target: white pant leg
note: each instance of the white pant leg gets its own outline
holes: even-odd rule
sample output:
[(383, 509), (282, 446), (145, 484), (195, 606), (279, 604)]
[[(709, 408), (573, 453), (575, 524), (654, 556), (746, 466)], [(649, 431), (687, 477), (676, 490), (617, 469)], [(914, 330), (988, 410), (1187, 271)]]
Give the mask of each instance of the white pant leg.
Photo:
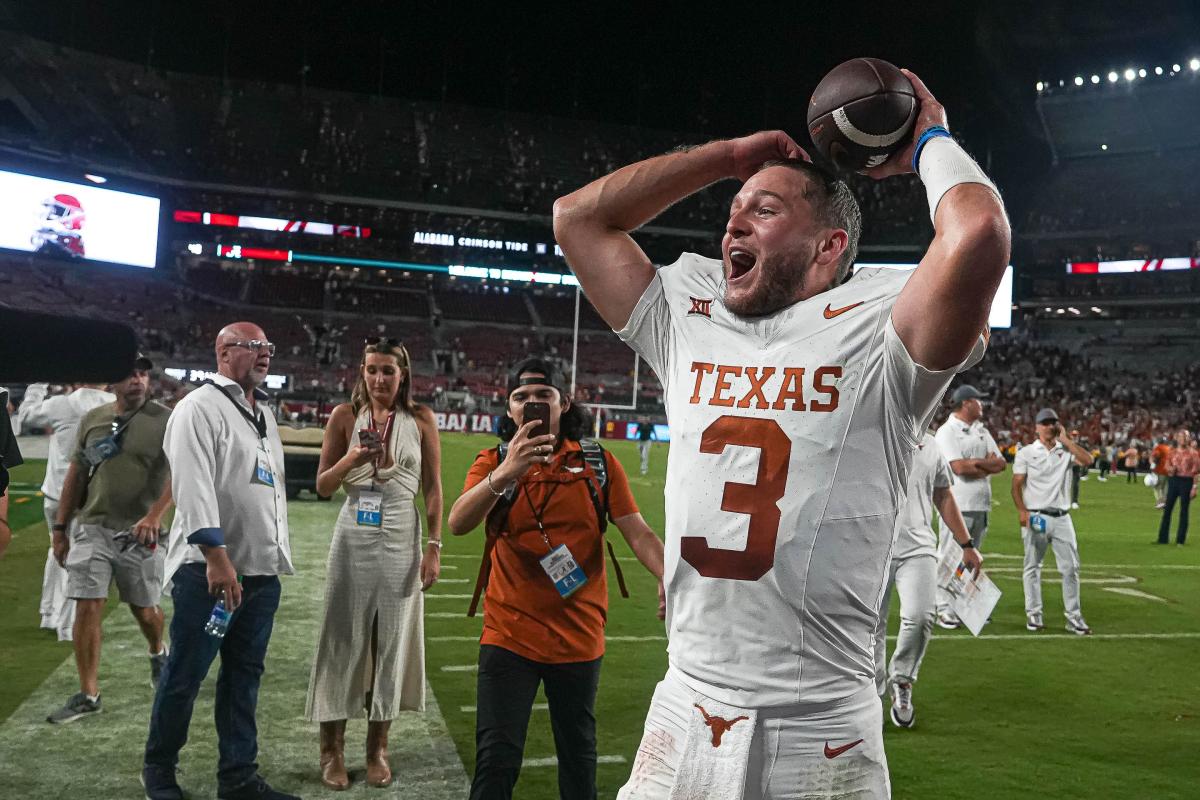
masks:
[(890, 612), (890, 603), (896, 578), (896, 571), (899, 563), (896, 559), (892, 559), (889, 564), (888, 578), (881, 600), (874, 639), (875, 673), (877, 693), (881, 696), (886, 695), (887, 685), (886, 637)]
[[(883, 743), (882, 705), (870, 686), (835, 707), (798, 716), (772, 716), (770, 710), (760, 710), (759, 721), (762, 749), (767, 754), (763, 773), (748, 772), (744, 800), (828, 800), (832, 798), (852, 798), (856, 800), (888, 800), (891, 796), (890, 780)], [(827, 748), (835, 754), (833, 758), (826, 757)]]
[(656, 686), (644, 726), (644, 732), (628, 781), (617, 794), (617, 800), (668, 800), (686, 743), (689, 718), (691, 713), (694, 694), (669, 667), (666, 676)]
[(638, 447), (641, 459), (641, 464), (640, 468), (643, 473), (648, 472), (650, 449), (650, 442), (639, 442)]
[(1080, 603), (1080, 585), (1079, 580), (1080, 562), (1076, 535), (1070, 515), (1061, 517), (1048, 519), (1048, 537), (1055, 556), (1056, 564), (1062, 578), (1062, 589), (1065, 614), (1068, 618), (1081, 616)]
[[(75, 603), (67, 597), (68, 572), (55, 560), (52, 547), (48, 551), (43, 573), (42, 591), (40, 604), (41, 628), (55, 630), (59, 641), (71, 641), (75, 610)], [(52, 532), (59, 504), (59, 500), (48, 497), (44, 499), (43, 509), (48, 531), (52, 539)]]
[(900, 600), (900, 627), (890, 666), (890, 678), (891, 682), (912, 683), (917, 680), (920, 665), (931, 637), (934, 621), (937, 558), (931, 555), (920, 555), (905, 559), (893, 566), (894, 581)]
[(1025, 554), (1023, 576), (1026, 615), (1041, 614), (1043, 609), (1041, 587), (1041, 565), (1047, 545), (1047, 535), (1034, 533), (1029, 527), (1023, 527), (1021, 531)]

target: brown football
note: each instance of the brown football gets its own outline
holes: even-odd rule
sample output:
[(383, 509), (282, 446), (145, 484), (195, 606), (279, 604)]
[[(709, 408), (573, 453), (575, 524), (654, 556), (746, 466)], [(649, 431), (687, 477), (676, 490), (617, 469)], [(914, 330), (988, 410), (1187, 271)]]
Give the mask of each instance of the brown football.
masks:
[(886, 61), (874, 58), (856, 58), (838, 65), (823, 78), (814, 91), (808, 109), (808, 129), (816, 150), (837, 168), (844, 171), (858, 171), (881, 165), (891, 154), (907, 145), (920, 106), (911, 82), (898, 68)]

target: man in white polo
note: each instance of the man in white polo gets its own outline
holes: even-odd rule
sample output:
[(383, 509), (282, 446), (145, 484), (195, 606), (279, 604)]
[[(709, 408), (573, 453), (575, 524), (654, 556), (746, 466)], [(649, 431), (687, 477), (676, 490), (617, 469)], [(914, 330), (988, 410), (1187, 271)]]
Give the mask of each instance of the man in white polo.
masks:
[(1048, 546), (1053, 548), (1057, 565), (1062, 577), (1062, 588), (1067, 630), (1078, 635), (1088, 635), (1092, 632), (1082, 616), (1080, 606), (1079, 572), (1080, 564), (1076, 535), (1070, 515), (1072, 465), (1076, 463), (1087, 470), (1093, 460), (1092, 455), (1067, 436), (1054, 409), (1042, 408), (1035, 417), (1038, 440), (1018, 450), (1013, 467), (1012, 496), (1018, 512), (1025, 552), (1024, 569), (1024, 588), (1028, 630), (1036, 632), (1044, 628), (1041, 586), (1041, 564)]
[[(982, 421), (983, 411), (982, 401), (988, 398), (973, 386), (965, 384), (958, 387), (951, 396), (952, 413), (935, 435), (937, 444), (955, 476), (951, 491), (969, 531), (974, 547), (979, 551), (986, 536), (992, 499), (990, 477), (1004, 471), (1006, 463), (994, 439)], [(937, 622), (940, 627), (952, 629), (962, 625), (951, 609), (951, 598), (945, 590), (937, 589)], [(950, 530), (943, 519), (938, 546), (944, 546)]]

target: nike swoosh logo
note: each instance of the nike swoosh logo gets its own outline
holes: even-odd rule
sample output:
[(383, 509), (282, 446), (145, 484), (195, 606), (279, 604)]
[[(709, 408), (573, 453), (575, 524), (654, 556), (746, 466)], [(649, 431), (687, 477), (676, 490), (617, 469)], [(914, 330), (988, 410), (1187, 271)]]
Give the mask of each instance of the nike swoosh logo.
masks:
[(832, 309), (828, 303), (823, 312), (824, 318), (828, 320), (832, 319), (853, 309), (863, 304), (866, 301), (861, 301), (836, 309)]
[(827, 759), (833, 759), (862, 743), (864, 739), (859, 739), (849, 743), (832, 749), (827, 741), (824, 745), (824, 754)]

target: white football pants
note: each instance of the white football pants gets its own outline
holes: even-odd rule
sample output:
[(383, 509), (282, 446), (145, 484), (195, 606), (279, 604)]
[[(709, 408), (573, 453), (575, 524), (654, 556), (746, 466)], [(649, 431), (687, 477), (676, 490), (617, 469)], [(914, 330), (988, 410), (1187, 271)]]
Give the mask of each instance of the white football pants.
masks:
[[(889, 800), (891, 792), (882, 734), (882, 707), (873, 687), (867, 686), (846, 700), (823, 706), (791, 706), (759, 708), (747, 762), (744, 787), (711, 787), (701, 796), (708, 800), (805, 800), (809, 798), (853, 798), (857, 800)], [(618, 793), (617, 800), (669, 800), (677, 772), (683, 757), (693, 703), (703, 703), (703, 692), (689, 687), (675, 667), (669, 667), (666, 676), (656, 687), (629, 781)]]
[[(884, 696), (889, 682), (912, 683), (917, 680), (919, 668), (931, 637), (934, 622), (937, 557), (933, 555), (919, 555), (901, 559), (892, 559), (888, 581), (881, 603), (875, 637), (876, 682), (878, 693)], [(886, 665), (886, 636), (893, 586), (900, 597), (900, 625), (889, 671)]]

